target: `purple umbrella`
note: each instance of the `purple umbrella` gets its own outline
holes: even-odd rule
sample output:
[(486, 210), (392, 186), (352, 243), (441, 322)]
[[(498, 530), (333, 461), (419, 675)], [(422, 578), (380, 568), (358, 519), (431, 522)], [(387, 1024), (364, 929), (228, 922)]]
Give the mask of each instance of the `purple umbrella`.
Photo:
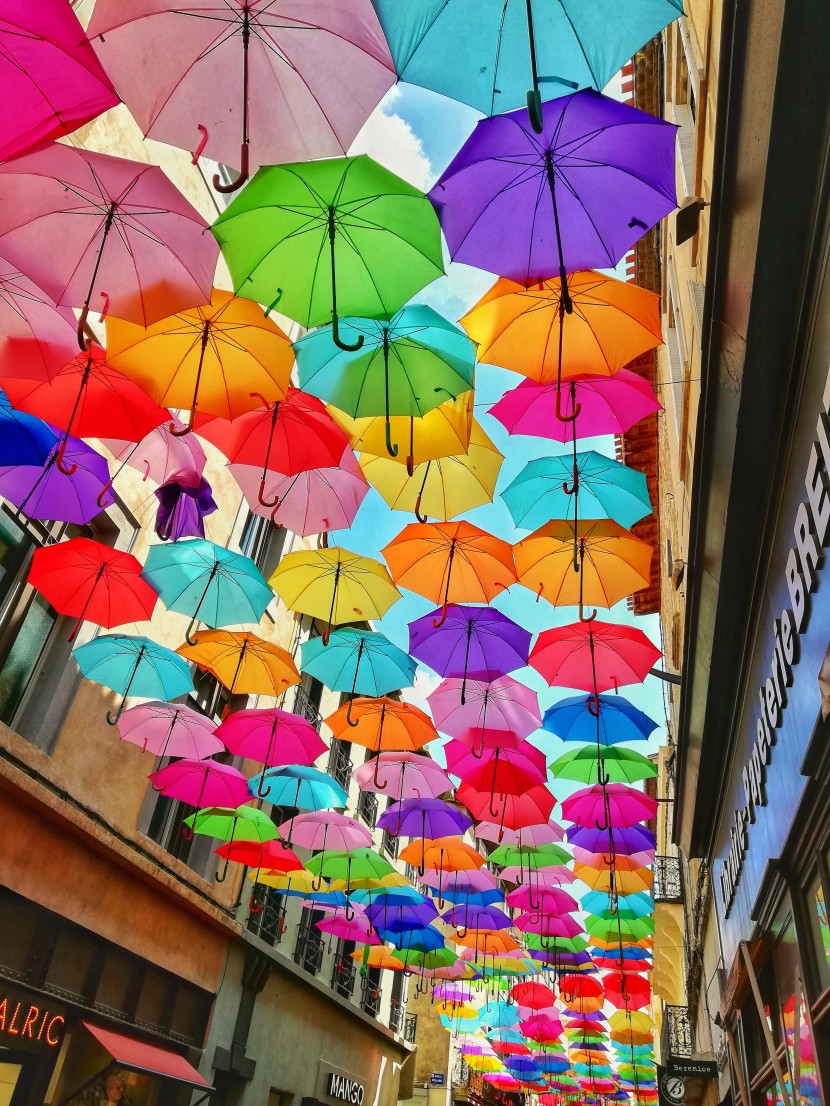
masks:
[(393, 835), (400, 835), (421, 838), (434, 838), (461, 834), (473, 825), (472, 820), (453, 805), (437, 798), (412, 798), (390, 804), (385, 813), (378, 819), (377, 826)]
[(185, 537), (205, 538), (204, 517), (216, 511), (218, 507), (213, 498), (211, 487), (204, 477), (200, 477), (196, 488), (174, 480), (164, 483), (154, 491), (159, 503), (155, 527), (157, 535), (163, 540), (177, 541)]
[(55, 431), (56, 443), (44, 466), (11, 466), (0, 469), (0, 494), (30, 518), (51, 521), (85, 524), (114, 502), (114, 497), (109, 487), (109, 474), (106, 458), (75, 437), (67, 436), (62, 458), (65, 467), (72, 472), (67, 476), (58, 465), (59, 439), (63, 439), (63, 432)]
[(409, 653), (441, 675), (461, 678), (460, 704), (466, 704), (466, 679), (490, 681), (526, 665), (531, 641), (531, 634), (499, 611), (487, 606), (463, 606), (455, 604), (446, 607), (446, 616), (438, 628), (433, 623), (442, 612), (434, 611), (409, 625)]
[[(634, 825), (627, 828), (613, 827), (612, 831), (613, 835), (614, 851), (621, 855), (630, 855), (655, 848), (656, 837), (653, 832), (639, 825)], [(608, 830), (588, 826), (584, 827), (576, 825), (568, 829), (567, 834), (568, 844), (592, 853), (603, 853), (608, 851)]]
[(452, 908), (441, 915), (442, 921), (457, 928), (464, 929), (473, 928), (477, 930), (498, 930), (508, 928), (513, 925), (512, 919), (503, 911), (494, 905), (485, 905), (473, 903), (455, 903)]
[(562, 281), (564, 310), (571, 311), (564, 274), (585, 269), (613, 267), (644, 233), (675, 208), (675, 126), (589, 89), (543, 104), (544, 130), (536, 135), (524, 109), (482, 120), (430, 192), (454, 261), (476, 266), (526, 285), (558, 275)]

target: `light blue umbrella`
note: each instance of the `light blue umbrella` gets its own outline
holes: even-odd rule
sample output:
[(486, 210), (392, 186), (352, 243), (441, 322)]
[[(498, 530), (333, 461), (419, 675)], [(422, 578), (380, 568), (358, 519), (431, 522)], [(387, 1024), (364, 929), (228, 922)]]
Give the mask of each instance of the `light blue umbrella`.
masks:
[(116, 725), (121, 716), (128, 694), (150, 699), (167, 701), (194, 690), (189, 665), (174, 652), (142, 636), (132, 636), (118, 633), (100, 636), (74, 650), (73, 655), (84, 677), (122, 694), (122, 699), (114, 716), (107, 712), (106, 719), (110, 725)]
[(659, 725), (621, 695), (601, 694), (596, 696), (590, 694), (568, 697), (559, 701), (546, 711), (543, 718), (542, 727), (566, 742), (591, 743), (597, 741), (597, 727), (601, 744), (608, 746), (622, 742), (646, 740)]
[(586, 451), (570, 456), (543, 457), (530, 462), (501, 494), (516, 525), (532, 531), (553, 519), (590, 519), (609, 518), (627, 529), (652, 511), (645, 474), (594, 451)]
[[(289, 765), (269, 769), (249, 779), (249, 789), (252, 795), (263, 798), (277, 807), (306, 810), (318, 810), (346, 807), (347, 793), (330, 775), (312, 767), (297, 765)], [(287, 837), (291, 838), (291, 826)]]
[(654, 913), (654, 902), (651, 896), (645, 892), (635, 892), (630, 895), (616, 897), (616, 902), (612, 902), (612, 896), (603, 891), (591, 891), (582, 898), (580, 904), (581, 908), (588, 913), (601, 916), (607, 913), (618, 913), (621, 919), (645, 917)]
[(259, 621), (273, 595), (272, 590), (250, 559), (203, 539), (192, 539), (152, 546), (149, 551), (142, 576), (158, 594), (167, 608), (192, 617), (185, 636), (188, 644), (195, 645), (189, 634), (198, 619), (214, 628)]
[(516, 1006), (505, 1002), (497, 1001), (492, 1001), (485, 1004), (479, 1011), (482, 1024), (491, 1029), (508, 1029), (518, 1024), (521, 1019)]
[(684, 11), (681, 0), (515, 0), (371, 0), (377, 12), (401, 80), (440, 92), (470, 105), (489, 115), (505, 113), (527, 102), (534, 125), (539, 122), (540, 102), (586, 87), (601, 90), (615, 74), (647, 42)]
[(348, 628), (333, 632), (326, 647), (321, 637), (316, 637), (304, 642), (301, 648), (301, 669), (320, 681), (331, 690), (376, 697), (413, 685), (416, 662), (379, 632)]

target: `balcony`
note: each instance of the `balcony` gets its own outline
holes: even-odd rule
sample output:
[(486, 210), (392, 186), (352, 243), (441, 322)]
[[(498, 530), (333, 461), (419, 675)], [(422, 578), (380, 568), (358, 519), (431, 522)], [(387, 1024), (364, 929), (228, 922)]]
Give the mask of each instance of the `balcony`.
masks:
[(319, 972), (323, 956), (323, 941), (321, 931), (312, 923), (303, 922), (299, 929), (293, 958), (294, 962), (310, 974), (315, 975)]
[(370, 829), (374, 829), (376, 825), (378, 813), (378, 804), (376, 794), (366, 791), (361, 791), (359, 797), (357, 805), (357, 815)]
[(409, 1043), (414, 1044), (416, 1039), (418, 1015), (414, 1013), (407, 1013), (404, 1019), (403, 1028), (403, 1038)]
[(405, 1008), (403, 1004), (399, 999), (393, 998), (390, 1006), (389, 1027), (395, 1034), (400, 1034), (404, 1023)]
[(681, 861), (679, 856), (657, 855), (654, 860), (654, 872), (653, 895), (655, 903), (681, 903), (683, 899), (683, 890)]
[(385, 830), (383, 834), (382, 845), (383, 851), (390, 857), (394, 859), (397, 858), (399, 850), (399, 838), (390, 834)]
[(331, 984), (332, 990), (343, 998), (350, 999), (353, 993), (357, 970), (356, 962), (348, 954), (340, 953), (335, 957), (332, 969)]
[(249, 913), (247, 921), (247, 930), (271, 946), (275, 946), (280, 943), (285, 926), (285, 909), (283, 896), (272, 888), (266, 888), (258, 886), (256, 892), (257, 902), (253, 905), (262, 907), (258, 911)]
[(687, 1006), (679, 1006), (664, 1004), (663, 1009), (663, 1021), (661, 1035), (661, 1054), (662, 1062), (666, 1064), (669, 1056), (680, 1057), (692, 1057), (694, 1050), (694, 1036)]
[(381, 990), (379, 981), (367, 974), (363, 979), (361, 993), (360, 1005), (362, 1010), (366, 1013), (375, 1018), (379, 1015), (381, 999)]
[(336, 739), (332, 741), (327, 771), (344, 790), (348, 790), (353, 764), (347, 754), (345, 746)]
[(317, 705), (310, 697), (305, 689), (301, 685), (297, 685), (295, 689), (293, 704), (293, 712), (301, 716), (311, 723), (319, 732), (322, 722), (322, 716)]

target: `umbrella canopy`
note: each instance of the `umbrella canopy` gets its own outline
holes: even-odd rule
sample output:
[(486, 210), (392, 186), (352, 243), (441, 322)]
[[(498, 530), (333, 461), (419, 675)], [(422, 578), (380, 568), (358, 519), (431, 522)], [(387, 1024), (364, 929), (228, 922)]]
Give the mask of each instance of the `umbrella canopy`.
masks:
[(391, 834), (410, 837), (433, 838), (444, 837), (463, 833), (472, 826), (472, 820), (456, 807), (442, 800), (420, 797), (392, 803), (378, 820), (377, 826)]
[(314, 811), (332, 807), (346, 807), (347, 794), (334, 779), (326, 773), (307, 766), (289, 765), (269, 769), (248, 781), (248, 787), (260, 797), (278, 807), (295, 808)]
[(548, 788), (542, 785), (530, 786), (520, 794), (501, 792), (480, 791), (464, 781), (457, 790), (457, 799), (464, 804), (477, 821), (488, 818), (495, 821), (502, 830), (518, 830), (524, 827), (546, 821), (552, 813), (556, 800)]
[(53, 444), (44, 464), (10, 464), (0, 469), (0, 494), (30, 518), (84, 525), (114, 503), (107, 464), (105, 457), (75, 437), (65, 437), (44, 424), (53, 435)]
[(562, 801), (562, 817), (581, 826), (627, 828), (641, 821), (653, 819), (659, 806), (656, 800), (622, 783), (611, 783), (606, 786), (595, 785), (575, 792)]
[(358, 697), (347, 702), (325, 720), (335, 737), (361, 745), (376, 753), (393, 750), (415, 752), (429, 742), (437, 739), (438, 735), (428, 715), (412, 704), (383, 697), (379, 698)]
[(595, 747), (588, 746), (569, 751), (549, 765), (552, 777), (579, 781), (587, 783), (598, 777), (606, 782), (634, 783), (645, 779), (656, 778), (658, 773), (657, 765), (646, 756), (625, 748), (605, 748), (599, 750)]
[(144, 480), (150, 479), (160, 485), (175, 483), (193, 488), (199, 488), (207, 458), (199, 440), (193, 435), (179, 436), (173, 432), (184, 429), (184, 425), (174, 416), (170, 422), (153, 428), (138, 444), (107, 438), (102, 439), (103, 443), (123, 466), (128, 465), (141, 472)]
[(277, 708), (253, 708), (231, 713), (217, 728), (216, 735), (233, 755), (257, 761), (267, 767), (282, 765), (312, 765), (328, 748), (313, 725), (303, 717)]
[(198, 619), (215, 628), (245, 622), (258, 622), (273, 596), (270, 588), (250, 559), (203, 539), (189, 539), (166, 545), (154, 545), (149, 550), (142, 576), (159, 595), (166, 608), (192, 617), (185, 636), (188, 645), (195, 645), (197, 640), (190, 637), (190, 632)]
[(264, 316), (259, 305), (214, 288), (205, 304), (190, 310), (182, 310), (145, 326), (112, 318), (107, 319), (107, 353), (111, 364), (161, 404), (191, 411), (190, 428), (197, 410), (227, 419), (234, 419), (260, 404), (285, 399), (294, 359), (289, 339), (279, 327)]
[(400, 859), (417, 867), (422, 874), (429, 868), (440, 874), (482, 868), (486, 862), (485, 858), (471, 846), (453, 836), (445, 836), (434, 839), (417, 838), (399, 852)]
[(529, 632), (495, 609), (484, 607), (449, 605), (445, 611), (433, 612), (411, 623), (409, 629), (410, 653), (442, 676), (462, 678), (461, 704), (466, 704), (466, 690), (463, 685), (468, 678), (489, 681), (522, 667), (527, 663), (531, 637)]
[[(287, 0), (204, 0), (187, 4), (158, 3), (153, 0), (106, 0), (95, 7), (89, 30), (101, 59), (145, 135), (197, 152), (215, 161), (244, 170), (234, 187), (241, 186), (250, 166), (336, 156), (348, 148), (380, 99), (394, 82), (394, 68), (386, 43), (369, 0), (345, 0), (334, 7), (320, 0), (303, 3), (301, 11)], [(147, 80), (144, 58), (157, 58), (152, 81)], [(216, 177), (215, 188), (230, 190)]]
[(240, 854), (233, 851), (234, 845), (247, 845), (250, 851), (247, 855), (262, 856), (262, 846), (266, 841), (270, 847), (269, 863), (283, 871), (302, 869), (302, 864), (295, 855), (275, 841), (276, 829), (266, 814), (258, 809), (242, 805), (236, 808), (212, 807), (202, 809), (184, 819), (184, 823), (192, 832), (215, 838), (223, 842), (224, 850), (220, 853), (225, 861), (224, 869), (215, 876), (218, 882), (224, 882), (230, 860), (240, 861)]
[(184, 759), (173, 762), (149, 776), (155, 790), (198, 809), (209, 807), (237, 807), (243, 805), (249, 798), (247, 783), (244, 776), (232, 766), (209, 760), (194, 761)]
[(290, 838), (293, 844), (315, 851), (324, 851), (328, 847), (341, 852), (371, 846), (372, 836), (368, 829), (353, 819), (333, 811), (313, 811), (308, 813), (297, 815), (291, 822), (287, 822), (279, 827), (280, 837)]
[(0, 162), (16, 157), (46, 140), (64, 137), (118, 103), (119, 99), (87, 38), (75, 13), (63, 0), (46, 0), (33, 6), (26, 0), (11, 0), (4, 7), (0, 28), (0, 78), (7, 106), (0, 127)]
[(41, 420), (14, 409), (4, 394), (0, 392), (0, 467), (11, 466), (42, 468), (55, 448), (57, 439), (55, 432)]
[(591, 620), (545, 630), (539, 635), (527, 662), (537, 670), (550, 685), (577, 688), (594, 694), (643, 680), (662, 655), (642, 631), (634, 627)]
[(440, 230), (433, 209), (418, 190), (365, 155), (263, 168), (210, 228), (222, 247), (237, 293), (271, 306), (307, 327), (332, 322), (334, 340), (339, 344), (338, 311), (350, 316), (389, 318), (423, 287), (443, 273)]
[(301, 678), (291, 654), (286, 650), (251, 633), (210, 630), (201, 630), (192, 637), (192, 644), (181, 645), (177, 650), (179, 654), (216, 678), (231, 694), (262, 695), (270, 697), (279, 697), (290, 687), (299, 683)]
[(73, 639), (84, 619), (108, 628), (130, 622), (148, 620), (152, 615), (157, 598), (155, 591), (141, 578), (142, 565), (131, 555), (86, 538), (79, 537), (51, 546), (43, 546), (35, 549), (27, 581), (40, 592), (59, 614), (73, 616), (77, 621), (69, 640)]
[(146, 326), (176, 311), (208, 302), (219, 252), (203, 218), (178, 191), (159, 167), (55, 143), (0, 166), (0, 253), (59, 304), (82, 309), (77, 331), (83, 349), (85, 318), (91, 307)]
[(194, 690), (188, 665), (172, 651), (144, 637), (119, 634), (101, 635), (77, 648), (72, 653), (84, 677), (122, 694), (122, 700), (114, 716), (107, 712), (107, 720), (110, 725), (116, 725), (121, 716), (127, 696), (132, 695), (153, 699), (169, 700)]
[[(394, 457), (401, 464), (406, 464), (410, 470), (416, 465), (434, 459), (465, 452), (469, 447), (472, 422), (474, 392), (468, 389), (453, 399), (445, 399), (422, 417), (392, 415), (390, 419), (390, 432), (392, 441), (404, 445)], [(373, 456), (384, 457), (389, 455), (386, 443), (386, 417), (368, 417), (353, 418), (335, 407), (329, 407), (330, 413), (348, 436), (353, 449)]]
[(434, 761), (422, 755), (400, 751), (382, 752), (353, 771), (352, 776), (362, 790), (387, 793), (395, 801), (425, 798), (436, 798), (452, 790), (452, 783), (447, 773)]
[(328, 880), (344, 880), (349, 886), (352, 880), (361, 880), (369, 878), (381, 878), (394, 870), (389, 862), (369, 848), (358, 848), (345, 851), (332, 850), (311, 857), (306, 866), (309, 871)]
[(365, 945), (378, 946), (383, 944), (382, 940), (372, 929), (371, 925), (366, 919), (358, 918), (348, 920), (344, 915), (335, 917), (325, 918), (315, 923), (316, 927), (322, 932), (344, 941), (351, 941)]
[(430, 192), (430, 198), (436, 206), (453, 260), (485, 269), (527, 286), (556, 275), (564, 283), (567, 272), (614, 267), (642, 235), (676, 207), (674, 156), (676, 126), (591, 90), (583, 90), (544, 104), (541, 133), (535, 131), (524, 109), (481, 121)]
[(349, 628), (332, 632), (327, 645), (321, 636), (308, 639), (301, 646), (301, 670), (319, 680), (331, 690), (376, 697), (412, 685), (416, 668), (415, 661), (379, 632)]
[(546, 775), (546, 765), (543, 753), (526, 741), (517, 748), (507, 748), (485, 749), (484, 755), (478, 756), (464, 744), (452, 740), (445, 747), (448, 771), (462, 778), (463, 782), (476, 790), (520, 795), (527, 787), (544, 782)]
[[(647, 850), (655, 850), (656, 834), (640, 825), (634, 825), (626, 828), (615, 827), (613, 831), (614, 847), (617, 854), (628, 855), (634, 854)], [(568, 841), (572, 846), (596, 853), (607, 852), (608, 834), (591, 826), (572, 826), (568, 831)]]
[(597, 727), (601, 744), (611, 746), (622, 742), (646, 740), (659, 725), (623, 697), (618, 695), (601, 694), (570, 697), (560, 700), (546, 711), (542, 724), (543, 728), (553, 733), (563, 741), (585, 743), (597, 740)]
[(555, 1002), (555, 994), (545, 985), (533, 982), (514, 984), (510, 991), (510, 997), (520, 1006), (533, 1010), (543, 1010), (553, 1006)]
[(162, 759), (166, 756), (177, 758), (202, 759), (224, 750), (224, 745), (215, 734), (215, 723), (205, 715), (183, 704), (158, 701), (152, 701), (125, 710), (118, 722), (119, 737)]
[(461, 704), (461, 682), (458, 678), (444, 679), (427, 698), (436, 728), (456, 738), (475, 744), (477, 738), (483, 743), (488, 730), (510, 732), (520, 739), (528, 736), (540, 726), (541, 720), (537, 695), (530, 688), (509, 676), (503, 676), (491, 681), (468, 680), (465, 691), (465, 705)]

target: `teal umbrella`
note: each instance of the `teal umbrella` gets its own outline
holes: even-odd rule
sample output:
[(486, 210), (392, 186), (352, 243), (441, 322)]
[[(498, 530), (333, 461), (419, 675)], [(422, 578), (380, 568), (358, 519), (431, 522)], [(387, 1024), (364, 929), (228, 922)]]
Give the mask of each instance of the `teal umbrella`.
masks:
[[(291, 809), (312, 810), (346, 807), (347, 795), (343, 788), (328, 774), (312, 767), (297, 765), (289, 765), (269, 769), (249, 779), (249, 789), (252, 795), (263, 798), (275, 806)], [(290, 827), (287, 837), (292, 837)]]
[(128, 696), (133, 695), (144, 698), (167, 701), (194, 690), (189, 665), (174, 652), (144, 637), (121, 634), (110, 634), (100, 636), (74, 650), (73, 655), (85, 677), (123, 695), (114, 717), (107, 711), (107, 722), (114, 726), (119, 720)]
[[(236, 293), (275, 309), (308, 327), (331, 322), (333, 342), (348, 349), (339, 334), (338, 310), (353, 316), (388, 319), (424, 286), (443, 274), (441, 235), (436, 213), (422, 192), (364, 155), (262, 168), (211, 227), (229, 267)], [(356, 348), (363, 344), (363, 335), (358, 335)]]
[(311, 638), (301, 646), (301, 669), (320, 681), (332, 690), (373, 697), (377, 697), (413, 684), (416, 666), (415, 661), (379, 632), (348, 628), (332, 632), (326, 647), (321, 637)]
[(580, 905), (582, 910), (588, 913), (603, 918), (619, 915), (621, 920), (632, 920), (652, 915), (654, 911), (654, 902), (651, 896), (644, 892), (637, 892), (627, 896), (619, 896), (613, 901), (614, 897), (605, 892), (599, 891), (591, 891), (582, 898)]
[(194, 646), (197, 642), (189, 637), (197, 618), (213, 628), (259, 621), (274, 593), (250, 559), (203, 539), (192, 539), (150, 547), (142, 576), (158, 594), (167, 608), (192, 617), (186, 633), (187, 643)]
[(427, 306), (413, 305), (402, 308), (389, 320), (345, 318), (340, 321), (340, 333), (346, 344), (345, 350), (334, 341), (331, 326), (323, 327), (304, 336), (295, 345), (300, 387), (355, 418), (386, 415), (386, 448), (391, 456), (397, 456), (398, 446), (392, 443), (390, 415), (422, 417), (439, 405), (472, 388), (475, 364), (475, 346), (466, 333)]

